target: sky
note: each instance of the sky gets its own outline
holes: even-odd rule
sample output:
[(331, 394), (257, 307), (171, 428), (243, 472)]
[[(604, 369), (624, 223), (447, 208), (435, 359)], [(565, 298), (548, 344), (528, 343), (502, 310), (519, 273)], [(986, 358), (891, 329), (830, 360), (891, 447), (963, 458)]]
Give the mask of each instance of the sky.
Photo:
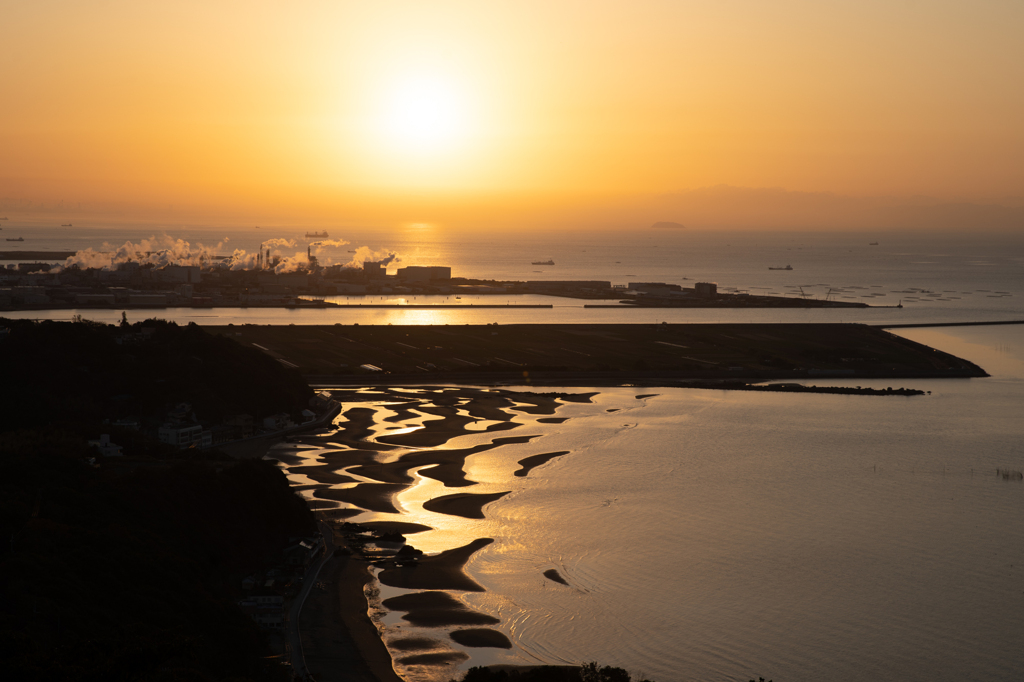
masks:
[[(767, 191), (801, 206), (807, 224), (818, 224), (854, 200), (864, 221), (872, 206), (965, 204), (1010, 207), (1012, 225), (1024, 202), (1024, 9), (1021, 0), (776, 0), (492, 1), (148, 0), (0, 0), (0, 24), (4, 25), (0, 80), (0, 205), (10, 208), (116, 206), (135, 211), (203, 210), (244, 220), (291, 215), (310, 221), (379, 224), (425, 221), (470, 225), (620, 225), (654, 218), (698, 224), (756, 223)], [(788, 208), (769, 221), (799, 220)]]

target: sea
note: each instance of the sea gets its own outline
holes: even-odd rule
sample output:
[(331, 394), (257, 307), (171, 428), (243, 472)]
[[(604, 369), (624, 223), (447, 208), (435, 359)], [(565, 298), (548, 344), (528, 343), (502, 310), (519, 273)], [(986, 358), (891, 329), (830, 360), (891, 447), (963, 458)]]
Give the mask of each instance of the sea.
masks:
[[(444, 671), (397, 667), (408, 680), (448, 680), (473, 665), (602, 662), (655, 681), (772, 679), (779, 682), (1012, 680), (1024, 675), (1024, 484), (1016, 475), (1024, 469), (1024, 325), (895, 328), (900, 335), (971, 360), (990, 373), (990, 378), (830, 381), (831, 385), (902, 386), (928, 391), (920, 397), (758, 393), (672, 388), (597, 388), (592, 404), (565, 404), (557, 414), (567, 422), (528, 425), (534, 440), (473, 455), (465, 467), (475, 492), (512, 491), (486, 507), (483, 520), (467, 520), (423, 511), (422, 501), (446, 492), (439, 482), (422, 476), (396, 499), (408, 519), (435, 527), (409, 540), (428, 553), (459, 546), (476, 537), (495, 538), (465, 568), (487, 591), (455, 594), (465, 605), (499, 618), (512, 649), (463, 648), (469, 659)], [(1024, 235), (1006, 234), (895, 232), (878, 233), (722, 232), (642, 229), (617, 233), (451, 234), (430, 225), (342, 235), (354, 245), (397, 252), (405, 265), (451, 265), (454, 275), (487, 279), (601, 279), (614, 283), (715, 281), (725, 290), (857, 300), (888, 308), (799, 310), (653, 310), (584, 308), (581, 301), (541, 297), (551, 309), (355, 310), (185, 309), (144, 312), (148, 315), (207, 324), (429, 324), (577, 322), (861, 322), (884, 325), (1024, 320)], [(25, 226), (25, 249), (83, 248), (160, 236), (153, 228), (76, 228), (39, 228), (36, 244)], [(255, 249), (254, 227), (166, 231), (171, 238)], [(510, 475), (526, 455), (568, 450), (522, 479)], [(386, 640), (409, 628), (399, 616), (370, 605)], [(121, 312), (64, 310), (20, 315), (66, 319), (75, 313), (113, 323)], [(449, 444), (459, 448), (491, 437), (473, 433)], [(569, 585), (542, 576), (554, 567)], [(305, 248), (298, 230), (284, 235)], [(402, 592), (385, 586), (381, 598)]]

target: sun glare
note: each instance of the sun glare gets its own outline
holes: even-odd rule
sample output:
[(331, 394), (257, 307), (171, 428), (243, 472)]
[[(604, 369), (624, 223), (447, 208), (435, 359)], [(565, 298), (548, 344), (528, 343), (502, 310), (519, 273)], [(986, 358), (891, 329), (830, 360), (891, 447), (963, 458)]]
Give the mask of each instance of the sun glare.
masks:
[(441, 79), (420, 77), (406, 80), (395, 85), (386, 101), (381, 131), (393, 147), (403, 152), (434, 153), (451, 151), (465, 140), (466, 129), (468, 124), (465, 98), (457, 88)]

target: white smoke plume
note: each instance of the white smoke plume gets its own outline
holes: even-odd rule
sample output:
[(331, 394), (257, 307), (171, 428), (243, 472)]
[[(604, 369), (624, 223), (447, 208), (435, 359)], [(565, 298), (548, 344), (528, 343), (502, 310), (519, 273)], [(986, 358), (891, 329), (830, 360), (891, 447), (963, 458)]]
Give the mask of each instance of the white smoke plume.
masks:
[(195, 266), (206, 268), (213, 267), (217, 262), (215, 256), (224, 246), (223, 241), (212, 247), (207, 247), (200, 243), (193, 247), (189, 242), (179, 239), (175, 240), (165, 235), (159, 238), (142, 239), (138, 244), (128, 241), (117, 248), (105, 243), (99, 251), (89, 248), (78, 252), (64, 261), (64, 267), (94, 268), (108, 270), (113, 270), (123, 263), (134, 262), (144, 265), (149, 264), (159, 267), (170, 265)]
[(322, 240), (311, 244), (312, 250), (312, 254), (316, 256), (323, 264), (330, 265), (334, 263), (334, 259), (325, 253), (334, 248), (345, 246), (351, 244), (347, 240), (341, 239), (336, 239), (332, 240)]
[(235, 249), (231, 255), (217, 264), (217, 267), (224, 268), (234, 271), (239, 270), (251, 270), (256, 268), (257, 258), (258, 253), (248, 253), (241, 249)]
[[(188, 266), (197, 266), (206, 270), (223, 269), (235, 271), (256, 269), (260, 251), (249, 253), (242, 249), (234, 249), (230, 255), (223, 259), (217, 255), (225, 250), (226, 238), (211, 248), (198, 243), (193, 247), (189, 242), (165, 236), (141, 240), (137, 244), (129, 241), (118, 247), (105, 243), (100, 249), (89, 248), (79, 251), (64, 262), (63, 267), (77, 266), (84, 269), (116, 270), (120, 265), (131, 262), (158, 267), (169, 265)], [(263, 242), (261, 248), (263, 254), (270, 248), (272, 255), (281, 257), (274, 269), (275, 273), (287, 273), (308, 269), (307, 252), (295, 251), (293, 256), (282, 256), (279, 249), (296, 247), (296, 241), (292, 239), (272, 238)], [(386, 250), (375, 251), (365, 245), (356, 249), (350, 260), (344, 267), (360, 269), (366, 261), (381, 262), (384, 266), (402, 261), (397, 253)], [(320, 241), (311, 245), (313, 255), (319, 256), (324, 250), (350, 245), (349, 241), (342, 239)]]
[(380, 262), (385, 266), (394, 263), (402, 262), (400, 256), (396, 253), (386, 250), (374, 251), (368, 247), (364, 246), (358, 248), (350, 261), (343, 266), (346, 268), (353, 268), (357, 269), (362, 268), (365, 262)]
[(269, 248), (274, 249), (272, 248), (281, 247), (294, 248), (297, 242), (293, 239), (273, 238), (265, 241), (262, 245), (264, 249)]
[(306, 251), (296, 251), (293, 256), (288, 256), (281, 258), (280, 262), (274, 267), (274, 272), (277, 274), (289, 273), (306, 270), (308, 267), (308, 261)]

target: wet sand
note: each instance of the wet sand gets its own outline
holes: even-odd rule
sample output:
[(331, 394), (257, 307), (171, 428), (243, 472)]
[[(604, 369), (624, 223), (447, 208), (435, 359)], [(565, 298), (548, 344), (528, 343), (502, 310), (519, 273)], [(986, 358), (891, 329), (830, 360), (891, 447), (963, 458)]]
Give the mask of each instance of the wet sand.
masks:
[(481, 586), (464, 573), (463, 568), (473, 553), (493, 542), (492, 538), (479, 538), (464, 546), (445, 551), (435, 555), (423, 557), (416, 565), (388, 568), (380, 572), (377, 577), (382, 584), (408, 589), (431, 590), (460, 590), (476, 592), (484, 591)]
[(472, 519), (481, 519), (485, 518), (483, 511), (485, 505), (506, 495), (512, 491), (505, 491), (496, 493), (458, 493), (435, 498), (424, 503), (423, 508), (430, 511)]
[[(540, 434), (491, 437), (489, 441), (466, 447), (450, 447), (451, 442), (463, 436), (497, 433), (539, 422), (557, 425), (566, 419), (553, 416), (561, 403), (588, 402), (594, 394), (535, 393), (479, 388), (425, 388), (412, 392), (385, 389), (336, 392), (336, 398), (347, 406), (333, 433), (303, 436), (300, 443), (324, 449), (316, 451), (316, 464), (290, 451), (273, 454), (296, 473), (316, 483), (297, 486), (312, 491), (318, 507), (348, 505), (328, 513), (339, 519), (360, 514), (360, 510), (397, 514), (393, 496), (416, 483), (411, 470), (442, 483), (445, 488), (471, 488), (477, 484), (466, 476), (465, 465), (468, 457), (500, 447), (528, 443)], [(368, 570), (370, 563), (383, 567), (376, 579), (383, 585), (419, 591), (385, 600), (384, 608), (406, 612), (402, 617), (409, 625), (428, 630), (388, 640), (401, 666), (449, 666), (467, 659), (466, 653), (451, 649), (453, 641), (467, 647), (511, 648), (511, 643), (502, 631), (487, 626), (500, 626), (500, 619), (468, 608), (447, 591), (479, 592), (484, 590), (463, 569), (473, 554), (494, 540), (480, 537), (463, 546), (425, 557), (414, 552), (415, 534), (431, 529), (426, 525), (398, 520), (377, 520), (360, 524), (347, 545), (353, 557), (331, 559), (321, 575), (329, 590), (314, 590), (303, 616), (302, 630), (310, 669), (318, 680), (340, 679), (338, 671), (355, 652), (367, 652), (364, 668), (352, 667), (352, 679), (397, 680), (375, 624), (366, 615), (367, 605), (362, 588), (373, 580)], [(422, 504), (427, 511), (470, 519), (483, 519), (485, 506), (510, 492), (464, 492), (439, 495)], [(385, 556), (364, 543), (370, 534), (411, 536), (401, 556)], [(530, 456), (519, 461), (519, 478), (568, 450)], [(413, 432), (394, 434), (387, 430), (419, 425)], [(487, 422), (486, 430), (468, 428), (483, 420)], [(386, 408), (387, 412), (360, 404), (375, 403)], [(332, 620), (341, 624), (332, 629)]]
[(415, 625), (433, 627), (463, 625), (487, 625), (500, 623), (499, 619), (470, 609), (446, 592), (438, 591), (426, 591), (403, 595), (385, 600), (382, 605), (390, 610), (407, 612), (403, 619)]
[(403, 490), (408, 486), (401, 484), (371, 483), (361, 483), (351, 488), (338, 489), (334, 488), (317, 490), (313, 496), (317, 498), (350, 503), (367, 510), (388, 513), (397, 513), (398, 511), (391, 500), (394, 494)]
[(513, 473), (517, 477), (524, 477), (528, 475), (531, 470), (555, 458), (569, 453), (569, 451), (555, 451), (557, 452), (546, 453), (535, 455), (519, 460), (521, 468)]
[(485, 647), (511, 649), (512, 645), (511, 641), (502, 633), (495, 630), (483, 628), (473, 628), (453, 631), (450, 635), (452, 639), (458, 643), (468, 647)]
[(568, 582), (564, 579), (556, 569), (547, 569), (543, 574), (546, 578), (555, 582), (568, 586)]
[(381, 640), (376, 627), (366, 614), (367, 604), (363, 589), (372, 579), (366, 564), (346, 557), (336, 557), (329, 560), (321, 570), (318, 580), (328, 587), (324, 590), (314, 590), (307, 599), (302, 611), (300, 624), (303, 652), (307, 667), (314, 678), (320, 682), (401, 682), (401, 678), (394, 672), (391, 656)]

